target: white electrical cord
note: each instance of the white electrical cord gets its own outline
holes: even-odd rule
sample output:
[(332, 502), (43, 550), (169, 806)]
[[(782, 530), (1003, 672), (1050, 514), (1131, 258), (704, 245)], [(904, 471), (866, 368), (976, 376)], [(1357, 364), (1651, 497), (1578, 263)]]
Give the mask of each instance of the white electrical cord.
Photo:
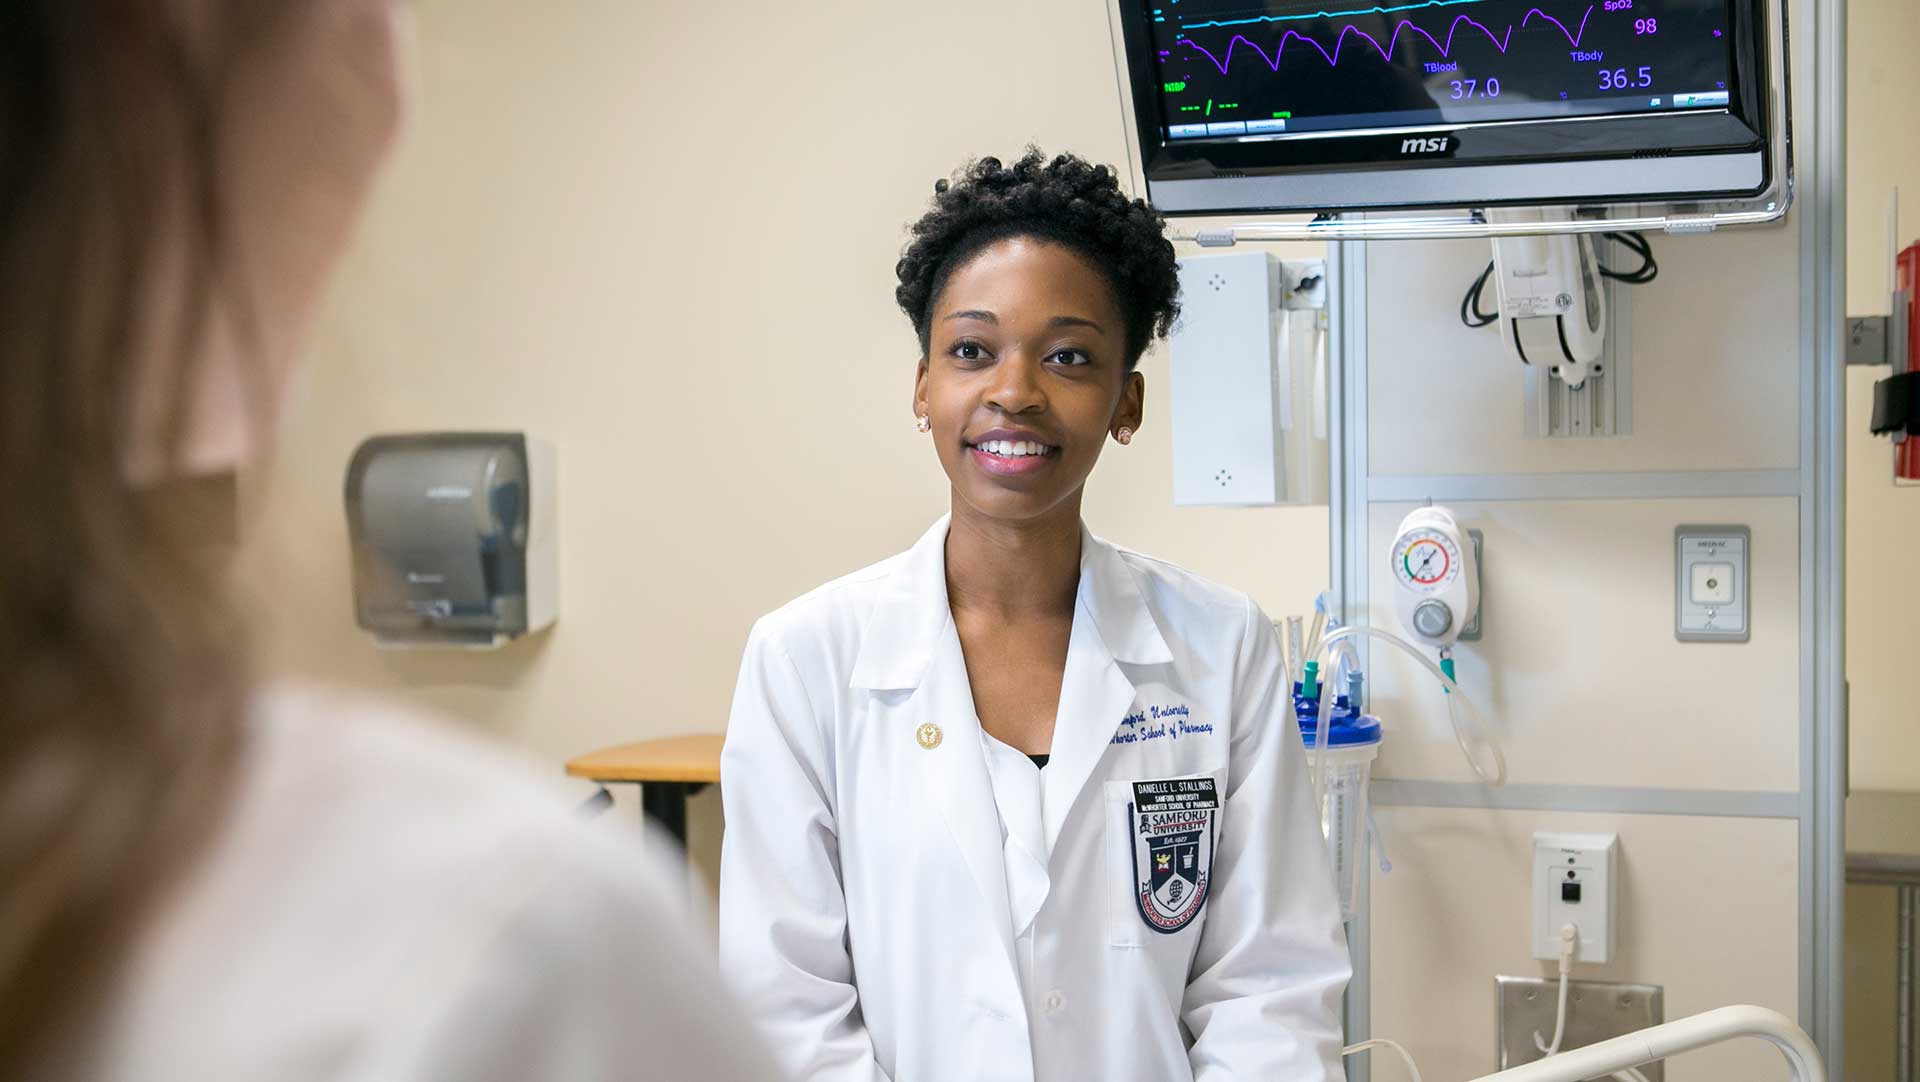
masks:
[(1570, 972), (1574, 956), (1577, 952), (1578, 930), (1574, 924), (1566, 924), (1560, 929), (1559, 980), (1558, 1004), (1554, 1034), (1550, 1042), (1543, 1040), (1537, 1029), (1532, 1036), (1537, 1049), (1546, 1057), (1558, 1054), (1565, 1032)]
[[(1380, 1038), (1361, 1042), (1343, 1049), (1341, 1057), (1345, 1058), (1378, 1047), (1386, 1047), (1391, 1049), (1402, 1058), (1412, 1082), (1422, 1082), (1422, 1078), (1414, 1059), (1404, 1047), (1391, 1040)], [(1643, 1079), (1639, 1082), (1647, 1082)]]
[(1648, 1078), (1636, 1068), (1630, 1067), (1622, 1070), (1613, 1072), (1611, 1076), (1617, 1082), (1649, 1082)]

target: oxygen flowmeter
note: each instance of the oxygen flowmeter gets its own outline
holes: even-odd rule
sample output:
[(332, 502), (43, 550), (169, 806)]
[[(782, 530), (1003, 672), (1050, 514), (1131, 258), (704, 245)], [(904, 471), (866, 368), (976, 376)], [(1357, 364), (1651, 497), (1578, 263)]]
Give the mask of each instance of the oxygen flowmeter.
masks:
[(1445, 507), (1427, 507), (1413, 511), (1401, 522), (1390, 552), (1391, 570), (1398, 585), (1396, 608), (1402, 624), (1417, 641), (1445, 651), (1472, 622), (1479, 604), (1479, 577), (1471, 539)]

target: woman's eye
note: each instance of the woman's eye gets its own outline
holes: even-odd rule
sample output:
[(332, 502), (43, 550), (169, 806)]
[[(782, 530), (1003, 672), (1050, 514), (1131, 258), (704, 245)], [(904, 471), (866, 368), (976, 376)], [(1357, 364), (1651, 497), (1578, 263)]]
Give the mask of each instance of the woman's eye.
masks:
[(1049, 356), (1049, 361), (1056, 364), (1071, 366), (1085, 365), (1090, 363), (1090, 358), (1085, 352), (1075, 349), (1065, 349), (1056, 351)]
[(951, 352), (954, 357), (964, 360), (982, 360), (987, 358), (988, 354), (984, 346), (978, 342), (964, 341), (953, 346)]

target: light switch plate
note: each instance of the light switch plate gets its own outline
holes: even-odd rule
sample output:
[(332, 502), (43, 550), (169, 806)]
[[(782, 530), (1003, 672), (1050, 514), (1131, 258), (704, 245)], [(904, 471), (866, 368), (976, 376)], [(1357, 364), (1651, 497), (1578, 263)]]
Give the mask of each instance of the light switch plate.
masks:
[(1683, 642), (1747, 642), (1750, 638), (1751, 605), (1750, 600), (1751, 533), (1749, 527), (1684, 525), (1676, 527), (1676, 638)]

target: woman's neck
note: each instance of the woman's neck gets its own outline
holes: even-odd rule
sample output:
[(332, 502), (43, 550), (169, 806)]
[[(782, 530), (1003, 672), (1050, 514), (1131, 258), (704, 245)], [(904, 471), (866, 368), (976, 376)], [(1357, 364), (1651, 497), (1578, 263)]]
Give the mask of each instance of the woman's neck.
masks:
[(1078, 588), (1081, 540), (1079, 501), (1073, 498), (1042, 518), (1027, 522), (1008, 522), (984, 517), (955, 499), (945, 550), (947, 587), (950, 605), (957, 612), (977, 613), (1007, 620), (1071, 617)]

